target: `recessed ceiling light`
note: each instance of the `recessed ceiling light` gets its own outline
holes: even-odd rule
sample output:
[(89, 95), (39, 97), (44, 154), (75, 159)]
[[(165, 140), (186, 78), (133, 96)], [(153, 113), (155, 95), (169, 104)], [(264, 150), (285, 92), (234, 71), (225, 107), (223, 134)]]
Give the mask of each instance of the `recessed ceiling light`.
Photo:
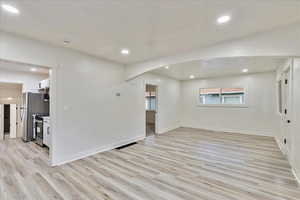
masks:
[(12, 97), (8, 97), (7, 100), (13, 100), (13, 98)]
[(243, 69), (242, 72), (244, 73), (246, 73), (250, 70), (246, 69)]
[(169, 69), (169, 66), (165, 66), (165, 69)]
[(190, 79), (194, 79), (196, 77), (194, 75), (190, 75), (189, 77)]
[(228, 15), (223, 15), (225, 16), (220, 16), (217, 20), (217, 21), (219, 24), (223, 24), (229, 22), (231, 19), (232, 18)]
[(3, 10), (4, 10), (11, 13), (15, 14), (19, 14), (19, 10), (16, 8), (8, 4), (2, 4), (1, 6)]
[(129, 55), (130, 54), (130, 50), (128, 49), (122, 49), (121, 52), (121, 54), (125, 55)]
[(38, 70), (35, 68), (30, 68), (30, 71), (35, 72)]

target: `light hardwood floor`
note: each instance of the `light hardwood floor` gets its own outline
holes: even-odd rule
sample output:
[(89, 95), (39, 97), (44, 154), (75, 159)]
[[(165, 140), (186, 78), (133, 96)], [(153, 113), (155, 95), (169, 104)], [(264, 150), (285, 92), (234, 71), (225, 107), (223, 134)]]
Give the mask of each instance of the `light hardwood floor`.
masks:
[(162, 135), (149, 137), (137, 144), (121, 150), (115, 150), (99, 154), (58, 167), (48, 167), (46, 153), (34, 144), (26, 144), (18, 140), (12, 140), (0, 142), (0, 200), (24, 199), (33, 200), (53, 199), (82, 200), (88, 199), (143, 200), (154, 199), (177, 200), (181, 199), (192, 200), (300, 200), (300, 191), (293, 176), (289, 165), (277, 146), (273, 138), (226, 133), (216, 133), (197, 129), (180, 128)]

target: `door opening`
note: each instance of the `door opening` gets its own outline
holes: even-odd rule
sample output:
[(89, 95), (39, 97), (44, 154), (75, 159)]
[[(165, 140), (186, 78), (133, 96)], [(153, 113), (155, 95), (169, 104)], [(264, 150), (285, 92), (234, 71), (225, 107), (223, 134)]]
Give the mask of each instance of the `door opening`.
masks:
[(1, 123), (3, 127), (1, 130), (2, 134), (1, 134), (2, 139), (5, 140), (11, 138), (16, 138), (17, 136), (17, 105), (15, 104), (5, 104), (3, 105), (2, 106), (2, 112)]
[(10, 106), (9, 104), (5, 104), (4, 107), (4, 139), (8, 139), (10, 134)]
[(157, 86), (153, 85), (146, 85), (145, 105), (146, 109), (146, 136), (150, 136), (155, 134), (156, 132), (156, 122), (157, 104)]

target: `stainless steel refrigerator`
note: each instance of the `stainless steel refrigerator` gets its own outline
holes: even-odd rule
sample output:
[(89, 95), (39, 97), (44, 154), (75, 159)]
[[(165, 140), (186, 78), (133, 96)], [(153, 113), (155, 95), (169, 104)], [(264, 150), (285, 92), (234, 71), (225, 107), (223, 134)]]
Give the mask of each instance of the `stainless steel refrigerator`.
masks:
[(32, 141), (34, 139), (33, 134), (34, 125), (33, 124), (33, 120), (32, 116), (34, 115), (38, 115), (49, 116), (49, 101), (45, 99), (43, 94), (39, 93), (34, 93), (26, 92), (28, 93), (23, 93), (22, 100), (22, 104), (20, 110), (20, 116), (23, 129), (23, 140), (26, 142)]

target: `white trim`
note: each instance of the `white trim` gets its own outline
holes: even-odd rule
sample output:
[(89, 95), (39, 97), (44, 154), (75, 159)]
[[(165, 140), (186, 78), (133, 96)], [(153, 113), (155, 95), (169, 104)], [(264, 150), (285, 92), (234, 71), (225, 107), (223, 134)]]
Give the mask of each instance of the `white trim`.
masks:
[(206, 130), (210, 131), (221, 132), (235, 133), (249, 135), (265, 136), (270, 137), (274, 137), (272, 131), (256, 130), (249, 130), (243, 129), (245, 130), (239, 129), (234, 129), (219, 127), (220, 128), (204, 127), (184, 126), (180, 126), (182, 127), (198, 129)]
[[(247, 108), (249, 107), (248, 100), (248, 96), (249, 96), (248, 92), (249, 90), (248, 85), (242, 87), (240, 86), (231, 85), (233, 86), (221, 87), (217, 87), (203, 88), (199, 88), (198, 90), (197, 101), (198, 102), (197, 105), (199, 107), (223, 107), (232, 108), (230, 107), (236, 108), (234, 107), (241, 108)], [(223, 104), (222, 99), (221, 90), (224, 88), (243, 88), (244, 90), (244, 103), (240, 104)], [(209, 104), (201, 103), (201, 99), (200, 101), (201, 96), (200, 93), (201, 89), (209, 89), (211, 88), (220, 88), (220, 98), (219, 96), (221, 103), (219, 104)], [(205, 101), (205, 98), (204, 99)]]
[(169, 126), (158, 131), (157, 134), (163, 134), (170, 131), (181, 127), (179, 124), (180, 123), (175, 123), (177, 124), (173, 124), (172, 126)]
[(135, 142), (145, 139), (145, 138), (144, 134), (143, 136), (139, 136), (128, 140), (129, 139), (125, 140), (119, 142), (113, 143), (109, 145), (105, 145), (101, 147), (90, 150), (84, 151), (85, 152), (80, 152), (76, 154), (71, 156), (60, 161), (52, 162), (51, 166), (57, 166), (61, 165), (78, 160), (89, 156), (95, 155), (95, 154), (111, 150), (121, 146), (129, 144)]
[(236, 108), (249, 108), (249, 105), (245, 104), (201, 104), (201, 103), (196, 106), (198, 107), (214, 107), (229, 108), (233, 108), (231, 107)]
[(292, 167), (292, 172), (298, 184), (300, 185), (300, 178), (297, 174), (296, 170), (293, 168)]
[(287, 151), (286, 153), (284, 146), (283, 148), (282, 141), (277, 137), (275, 137), (275, 140), (280, 150), (283, 154), (285, 156), (287, 156)]
[[(278, 138), (276, 136), (275, 138), (276, 142), (279, 147), (280, 150), (283, 154), (288, 160), (290, 164), (291, 165), (291, 161), (289, 157), (289, 155), (288, 148), (285, 152), (285, 148), (283, 148), (282, 144)], [(298, 184), (300, 185), (300, 178), (297, 174), (296, 170), (291, 166), (291, 167), (292, 172)]]

